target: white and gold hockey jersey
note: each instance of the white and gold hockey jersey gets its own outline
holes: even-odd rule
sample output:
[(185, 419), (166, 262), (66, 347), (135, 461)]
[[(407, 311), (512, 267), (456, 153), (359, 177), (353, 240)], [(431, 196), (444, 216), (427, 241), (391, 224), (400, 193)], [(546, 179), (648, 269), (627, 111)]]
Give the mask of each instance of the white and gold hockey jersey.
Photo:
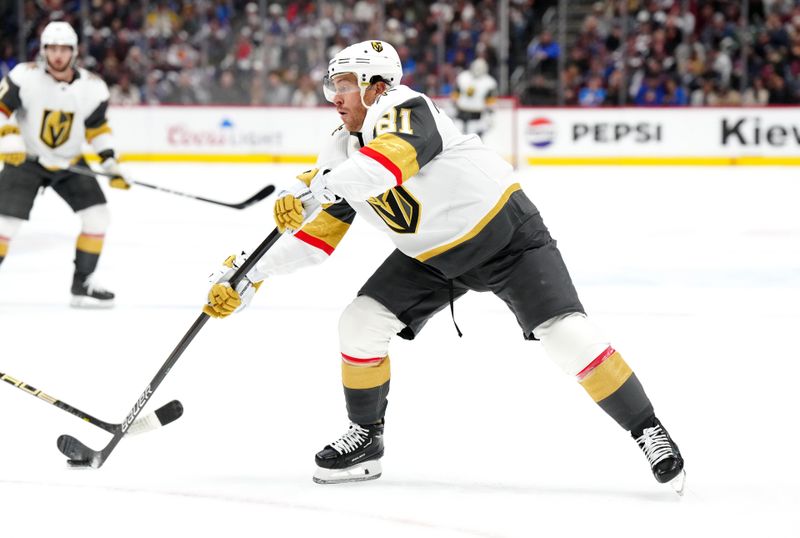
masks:
[(456, 88), (453, 96), (456, 108), (461, 112), (482, 113), (488, 109), (493, 104), (496, 97), (497, 88), (497, 84), (494, 78), (487, 74), (476, 76), (469, 70), (464, 70), (457, 76), (456, 83)]
[(476, 135), (461, 135), (450, 118), (438, 109), (428, 97), (405, 86), (399, 86), (390, 90), (369, 108), (361, 132), (351, 133), (341, 127), (332, 133), (329, 144), (319, 155), (316, 166), (325, 173), (326, 186), (343, 200), (327, 207), (292, 236), (283, 237), (257, 265), (255, 277), (259, 279), (321, 261), (333, 252), (357, 214), (373, 226), (385, 232), (400, 251), (451, 276), (465, 271), (505, 244), (519, 221), (519, 204), (509, 203), (513, 196), (524, 197), (519, 185), (511, 183), (512, 166), (483, 144)]
[(106, 117), (109, 95), (106, 83), (99, 77), (81, 68), (74, 68), (75, 75), (71, 82), (58, 81), (48, 74), (42, 66), (34, 61), (17, 65), (0, 83), (0, 129), (11, 130), (17, 126), (23, 138), (27, 154), (38, 158), (41, 165), (53, 169), (63, 169), (76, 161), (81, 155), (84, 142), (88, 141), (99, 155), (104, 157), (113, 155), (112, 139)]

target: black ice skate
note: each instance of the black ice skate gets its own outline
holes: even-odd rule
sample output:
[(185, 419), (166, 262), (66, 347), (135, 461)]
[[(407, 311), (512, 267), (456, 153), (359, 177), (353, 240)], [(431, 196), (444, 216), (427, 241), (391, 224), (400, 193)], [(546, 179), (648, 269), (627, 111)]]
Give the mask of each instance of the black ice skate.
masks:
[(79, 308), (109, 308), (113, 306), (115, 295), (99, 286), (93, 282), (92, 275), (82, 278), (76, 275), (73, 279), (71, 291), (72, 295), (71, 306)]
[(351, 423), (348, 431), (338, 440), (328, 445), (314, 457), (317, 467), (313, 478), (314, 482), (321, 484), (330, 484), (378, 479), (381, 475), (380, 459), (384, 452), (383, 437), (384, 425), (382, 421), (378, 424), (362, 425)]
[(669, 483), (679, 495), (683, 495), (686, 474), (684, 470), (684, 461), (677, 446), (658, 419), (654, 418), (651, 426), (644, 428), (638, 437), (632, 432), (633, 437), (648, 459), (655, 478), (659, 483)]

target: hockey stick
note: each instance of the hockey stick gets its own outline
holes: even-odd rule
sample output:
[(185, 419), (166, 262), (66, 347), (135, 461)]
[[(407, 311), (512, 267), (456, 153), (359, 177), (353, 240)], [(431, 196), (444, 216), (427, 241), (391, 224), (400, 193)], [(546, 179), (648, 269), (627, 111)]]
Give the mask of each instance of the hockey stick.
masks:
[[(7, 374), (0, 372), (0, 380), (5, 381), (25, 392), (32, 395), (93, 425), (113, 434), (121, 429), (122, 424), (112, 424), (99, 419), (47, 394), (24, 382), (16, 379)], [(146, 432), (168, 424), (179, 418), (183, 412), (182, 404), (177, 400), (173, 400), (152, 413), (135, 421), (128, 429), (130, 434), (137, 434)]]
[(235, 209), (244, 209), (262, 200), (267, 197), (275, 191), (274, 185), (268, 185), (249, 198), (239, 203), (233, 204), (210, 199), (194, 195), (184, 193), (138, 181), (132, 181), (133, 184), (145, 187), (152, 189), (198, 200)]
[[(275, 191), (274, 185), (268, 185), (249, 198), (239, 203), (228, 203), (182, 192), (134, 180), (130, 182), (136, 185), (193, 199), (239, 210), (244, 209), (266, 198)], [(65, 169), (71, 172), (89, 177), (94, 177), (99, 176), (111, 178), (116, 176), (103, 171), (96, 171), (93, 169), (80, 166), (69, 166)], [(28, 158), (28, 162), (38, 162), (37, 158)]]
[[(71, 435), (61, 435), (57, 441), (58, 448), (68, 459), (68, 464), (72, 466), (100, 468), (104, 463), (129, 429), (126, 425), (133, 423), (144, 406), (186, 349), (208, 320), (209, 316), (203, 312), (191, 326), (139, 397), (131, 409), (121, 428), (115, 432), (114, 436), (102, 450), (98, 451), (91, 449)], [(234, 274), (229, 282), (233, 289), (282, 235), (276, 227)]]

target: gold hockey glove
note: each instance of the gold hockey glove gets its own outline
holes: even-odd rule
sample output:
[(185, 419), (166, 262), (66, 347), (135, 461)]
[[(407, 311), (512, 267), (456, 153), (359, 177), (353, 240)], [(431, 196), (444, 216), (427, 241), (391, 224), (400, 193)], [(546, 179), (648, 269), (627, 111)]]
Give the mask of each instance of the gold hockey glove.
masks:
[(13, 166), (18, 166), (24, 162), (26, 158), (26, 153), (3, 153), (2, 158), (3, 162)]
[(242, 303), (241, 298), (237, 291), (231, 288), (230, 284), (226, 283), (216, 283), (212, 285), (208, 295), (208, 303), (203, 307), (203, 311), (211, 317), (220, 318), (226, 317), (238, 309)]
[(263, 281), (252, 281), (249, 274), (241, 280), (234, 290), (229, 283), (229, 281), (238, 268), (242, 265), (247, 258), (247, 254), (242, 251), (242, 255), (230, 255), (225, 261), (222, 268), (210, 276), (210, 281), (214, 282), (208, 294), (207, 304), (203, 308), (203, 312), (214, 318), (224, 318), (235, 312), (239, 311), (247, 306), (259, 288)]
[(328, 190), (322, 176), (331, 170), (326, 170), (320, 175), (318, 167), (298, 174), (297, 179), (290, 188), (279, 193), (274, 209), (274, 218), (278, 229), (282, 233), (287, 230), (294, 232), (300, 228), (306, 220), (312, 218), (318, 209), (336, 202), (337, 198), (334, 193)]
[(1, 161), (13, 166), (17, 166), (23, 163), (27, 157), (23, 140), (20, 134), (19, 128), (14, 125), (5, 125), (0, 128), (0, 161)]
[(122, 175), (117, 161), (112, 157), (104, 160), (101, 164), (101, 166), (107, 174), (111, 174), (109, 181), (110, 187), (118, 189), (127, 190), (131, 188), (131, 183), (126, 180)]
[(291, 193), (287, 193), (276, 201), (274, 208), (274, 219), (279, 230), (282, 233), (287, 230), (295, 231), (301, 227), (304, 221), (304, 212), (303, 203)]

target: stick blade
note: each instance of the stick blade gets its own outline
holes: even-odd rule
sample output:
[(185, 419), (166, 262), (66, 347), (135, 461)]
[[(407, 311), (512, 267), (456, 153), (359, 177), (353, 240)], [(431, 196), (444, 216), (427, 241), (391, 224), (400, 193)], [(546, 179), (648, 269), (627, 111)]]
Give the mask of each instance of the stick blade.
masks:
[(72, 467), (90, 467), (98, 468), (97, 461), (98, 453), (85, 445), (80, 441), (69, 435), (61, 435), (57, 441), (57, 445), (60, 452), (68, 457), (68, 464)]
[(248, 207), (264, 199), (270, 195), (275, 191), (274, 185), (268, 185), (261, 190), (250, 198), (245, 201), (240, 203), (233, 206), (238, 209), (243, 209)]

